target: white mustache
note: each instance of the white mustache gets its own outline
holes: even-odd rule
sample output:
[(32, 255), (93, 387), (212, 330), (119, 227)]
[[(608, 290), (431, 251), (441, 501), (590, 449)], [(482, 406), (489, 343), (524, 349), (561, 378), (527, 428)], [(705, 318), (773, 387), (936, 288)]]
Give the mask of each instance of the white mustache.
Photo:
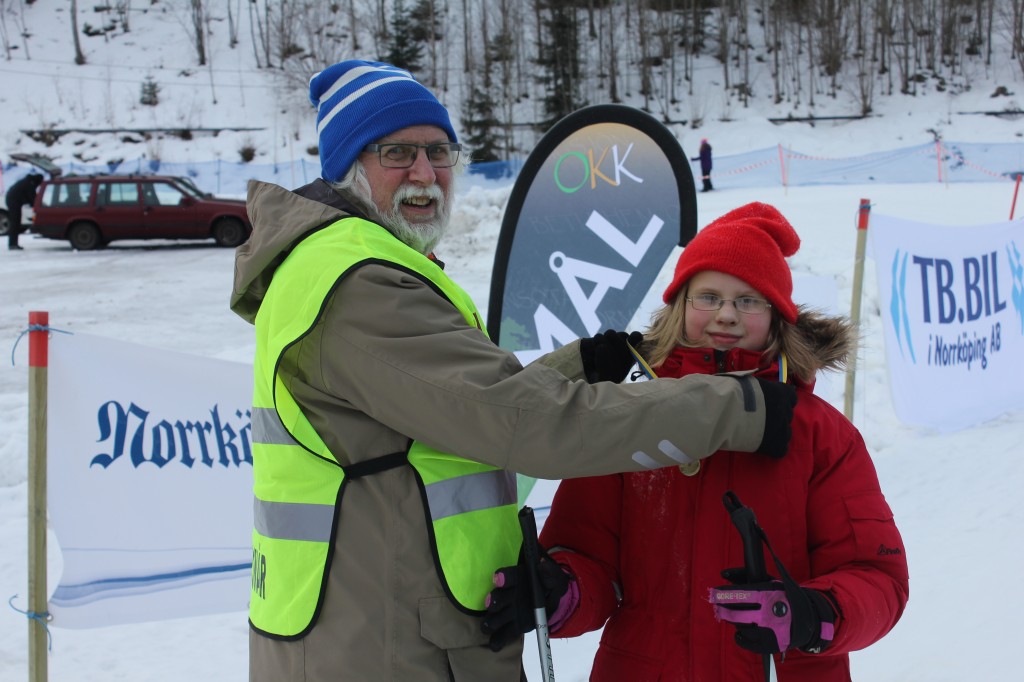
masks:
[(444, 194), (440, 188), (435, 184), (425, 187), (421, 187), (409, 184), (402, 184), (396, 191), (393, 197), (393, 204), (396, 211), (399, 209), (400, 204), (409, 199), (418, 198), (425, 198), (433, 201), (438, 204), (439, 209), (443, 209), (445, 200)]

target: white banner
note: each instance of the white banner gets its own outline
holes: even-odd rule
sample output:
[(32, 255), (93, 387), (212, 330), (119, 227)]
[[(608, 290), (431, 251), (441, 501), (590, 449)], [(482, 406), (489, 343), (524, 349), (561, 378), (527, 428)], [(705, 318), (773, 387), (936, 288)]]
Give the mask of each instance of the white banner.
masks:
[(252, 470), (249, 440), (253, 369), (249, 365), (175, 353), (82, 334), (53, 334), (50, 340), (48, 380), (48, 512), (63, 558), (63, 574), (48, 603), (54, 626), (85, 628), (247, 609), (250, 576), (252, 513)]
[(948, 431), (974, 425), (1024, 405), (1024, 271), (1021, 258), (1024, 234), (1020, 221), (965, 228), (922, 224), (872, 213), (870, 231), (879, 283), (879, 301), (884, 328), (891, 387), (896, 414), (904, 421)]

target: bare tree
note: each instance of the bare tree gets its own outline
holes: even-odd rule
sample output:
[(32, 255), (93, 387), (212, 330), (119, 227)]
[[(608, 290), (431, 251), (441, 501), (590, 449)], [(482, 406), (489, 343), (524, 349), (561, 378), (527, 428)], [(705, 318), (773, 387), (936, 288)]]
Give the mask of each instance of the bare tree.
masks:
[(730, 23), (729, 19), (733, 13), (733, 4), (734, 0), (722, 0), (719, 20), (718, 47), (716, 55), (723, 67), (724, 86), (727, 92), (731, 88), (730, 69)]
[(498, 0), (499, 18), (498, 34), (493, 41), (492, 57), (498, 70), (499, 78), (498, 99), (497, 103), (500, 113), (500, 123), (502, 127), (503, 149), (503, 159), (509, 159), (514, 148), (513, 125), (517, 88), (514, 77), (516, 58), (515, 52), (516, 48), (514, 32), (516, 13), (512, 0)]
[(651, 53), (649, 19), (644, 6), (644, 0), (637, 0), (637, 22), (639, 53), (640, 85), (640, 92), (643, 96), (644, 100), (643, 110), (647, 112), (651, 111), (650, 101), (652, 93), (652, 66), (656, 59)]
[(753, 47), (750, 42), (748, 21), (749, 17), (749, 11), (747, 0), (735, 0), (735, 6), (736, 36), (735, 43), (737, 51), (736, 57), (737, 65), (740, 70), (741, 80), (736, 86), (741, 102), (745, 108), (749, 106), (749, 100), (753, 93), (750, 78), (750, 53)]
[(4, 42), (4, 46), (9, 60), (11, 57), (11, 50), (16, 49), (10, 42), (9, 35), (6, 22), (9, 14), (15, 24), (14, 29), (14, 33), (21, 38), (22, 47), (26, 59), (31, 59), (27, 38), (29, 35), (25, 21), (24, 10), (24, 2), (19, 0), (17, 4), (17, 8), (12, 7), (13, 2), (0, 2), (0, 15), (2, 15)]
[(276, 17), (272, 24), (272, 34), (281, 69), (286, 80), (305, 87), (311, 75), (328, 65), (352, 56), (349, 52), (349, 42), (345, 40), (346, 22), (351, 19), (350, 15), (343, 16), (341, 6), (335, 3), (326, 3), (313, 0), (304, 0), (288, 4), (287, 12), (283, 2), (279, 11), (270, 16)]
[(269, 8), (265, 1), (262, 10), (256, 0), (250, 0), (248, 6), (250, 25), (250, 32), (257, 68), (271, 68), (269, 20)]
[(987, 8), (986, 16), (987, 22), (987, 26), (985, 43), (987, 47), (985, 64), (990, 67), (992, 63), (993, 27), (993, 19), (995, 0), (986, 0)]
[[(450, 47), (451, 41), (444, 40), (439, 45), (441, 51), (440, 58), (441, 61), (440, 70), (442, 77), (441, 87), (443, 92), (449, 92), (449, 77), (451, 73), (449, 60), (450, 54)], [(446, 26), (450, 25), (450, 20), (449, 15), (451, 11), (448, 3), (441, 3), (441, 13), (439, 19), (441, 25)]]
[(189, 37), (196, 52), (197, 59), (199, 66), (205, 66), (207, 62), (207, 57), (205, 37), (206, 27), (206, 12), (204, 0), (189, 0)]
[(895, 29), (894, 39), (889, 42), (894, 54), (894, 62), (899, 70), (900, 84), (900, 93), (905, 94), (913, 94), (912, 89), (911, 59), (914, 43), (911, 17), (907, 8), (903, 4), (894, 6), (894, 25)]
[(886, 89), (885, 94), (892, 95), (894, 91), (892, 68), (888, 60), (891, 48), (891, 42), (895, 33), (895, 28), (893, 24), (893, 13), (891, 0), (875, 0), (874, 8), (874, 36), (872, 60), (878, 63), (878, 74), (885, 76)]
[(6, 59), (10, 61), (12, 57), (12, 47), (9, 36), (7, 25), (7, 0), (0, 0), (0, 43), (2, 45)]
[(374, 48), (377, 55), (383, 55), (387, 48), (385, 47), (390, 40), (389, 21), (386, 0), (377, 0), (375, 12), (373, 14), (374, 19), (371, 23), (370, 29), (374, 42)]
[(619, 95), (619, 90), (618, 86), (619, 82), (619, 42), (616, 35), (618, 26), (617, 16), (618, 12), (618, 8), (613, 4), (608, 8), (609, 16), (607, 23), (608, 33), (608, 67), (609, 89), (609, 98), (612, 103), (619, 103), (622, 101)]
[(356, 0), (349, 0), (348, 7), (349, 30), (351, 51), (353, 55), (358, 53), (360, 49), (360, 44), (358, 38), (358, 14), (356, 8)]
[(787, 90), (784, 82), (782, 65), (783, 43), (783, 30), (782, 13), (777, 11), (770, 11), (767, 5), (768, 0), (762, 0), (761, 13), (764, 29), (764, 35), (767, 51), (771, 57), (769, 69), (772, 77), (773, 93), (773, 102), (778, 105), (784, 101), (783, 93)]
[[(461, 31), (463, 43), (463, 68), (464, 72), (472, 77), (475, 65), (474, 58), (474, 45), (471, 39), (471, 32), (470, 28), (473, 23), (469, 0), (461, 0), (463, 30)], [(484, 44), (484, 50), (488, 47), (485, 39)]]
[(853, 21), (855, 25), (855, 38), (853, 55), (857, 66), (856, 81), (857, 87), (856, 92), (861, 114), (866, 115), (872, 112), (873, 105), (873, 97), (875, 80), (871, 61), (873, 50), (869, 50), (867, 44), (867, 32), (868, 26), (866, 14), (868, 10), (865, 4), (865, 0), (853, 0)]
[(1024, 72), (1024, 0), (1011, 0), (1010, 9), (1004, 9), (1004, 19), (1009, 26), (1012, 54), (1013, 59), (1017, 62), (1019, 68)]
[[(435, 30), (439, 20), (439, 15), (435, 0), (420, 0), (414, 11), (414, 16), (417, 12), (423, 15), (418, 17), (425, 29), (423, 35), (428, 44), (429, 70), (429, 84), (436, 87), (439, 83), (438, 74), (438, 36)], [(483, 42), (486, 46), (486, 34)]]
[(227, 8), (229, 40), (229, 45), (232, 49), (236, 47), (239, 41), (238, 35), (240, 16), (240, 4), (241, 0), (227, 0), (226, 4)]
[(294, 57), (300, 57), (304, 51), (299, 42), (299, 32), (303, 24), (303, 17), (307, 18), (317, 12), (314, 22), (320, 18), (319, 11), (331, 11), (336, 5), (324, 3), (310, 3), (281, 1), (275, 5), (276, 12), (269, 15), (274, 19), (271, 23), (271, 37), (275, 56), (278, 64), (283, 70), (285, 62)]
[(115, 11), (122, 26), (124, 32), (130, 32), (130, 24), (131, 0), (117, 0), (114, 7)]
[[(75, 65), (84, 65), (86, 62), (86, 57), (82, 51), (81, 46), (78, 29), (77, 0), (71, 0), (70, 14), (71, 18), (71, 25), (75, 55)], [(0, 11), (2, 11), (2, 3), (0, 3)]]

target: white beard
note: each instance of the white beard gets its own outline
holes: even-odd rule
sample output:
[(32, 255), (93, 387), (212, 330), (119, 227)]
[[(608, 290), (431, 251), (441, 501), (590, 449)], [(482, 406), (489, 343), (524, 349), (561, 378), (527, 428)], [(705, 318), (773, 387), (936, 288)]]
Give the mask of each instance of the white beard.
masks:
[[(445, 234), (449, 224), (451, 205), (440, 188), (435, 184), (424, 188), (406, 184), (399, 187), (395, 194), (389, 211), (378, 211), (385, 227), (400, 240), (415, 250), (425, 255), (429, 254)], [(436, 205), (435, 215), (430, 221), (411, 223), (401, 214), (401, 205), (404, 200), (418, 197), (431, 199)]]
[[(450, 221), (451, 203), (437, 184), (425, 188), (405, 183), (396, 190), (391, 207), (386, 211), (379, 209), (373, 200), (370, 185), (361, 164), (357, 162), (354, 175), (346, 189), (372, 214), (376, 214), (383, 226), (397, 238), (411, 248), (425, 255), (429, 254), (447, 231)], [(436, 207), (435, 216), (431, 221), (411, 223), (401, 214), (401, 205), (403, 201), (415, 197), (424, 197), (434, 201)]]

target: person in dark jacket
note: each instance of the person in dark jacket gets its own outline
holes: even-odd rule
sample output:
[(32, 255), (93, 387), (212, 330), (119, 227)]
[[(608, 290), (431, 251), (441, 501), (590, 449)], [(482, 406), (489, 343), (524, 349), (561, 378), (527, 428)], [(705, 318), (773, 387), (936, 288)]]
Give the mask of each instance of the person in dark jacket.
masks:
[(18, 236), (22, 230), (22, 205), (33, 205), (37, 191), (44, 178), (41, 174), (28, 174), (10, 187), (5, 196), (9, 219), (8, 238), (8, 250), (22, 250), (18, 243)]
[(691, 161), (700, 161), (701, 173), (703, 184), (702, 192), (707, 192), (713, 189), (710, 176), (712, 168), (712, 149), (707, 139), (703, 138), (701, 141), (698, 157), (692, 157)]
[[(762, 654), (773, 653), (779, 682), (850, 682), (849, 652), (867, 647), (888, 633), (901, 617), (910, 594), (905, 549), (861, 434), (843, 415), (811, 391), (817, 370), (840, 368), (854, 351), (855, 331), (847, 320), (804, 309), (793, 304), (791, 275), (785, 258), (796, 252), (800, 239), (785, 218), (770, 205), (754, 203), (730, 212), (703, 229), (684, 250), (640, 350), (661, 378), (740, 371), (795, 385), (798, 391), (790, 453), (783, 459), (752, 458), (724, 450), (691, 466), (561, 481), (539, 539), (550, 550), (550, 560), (540, 562), (542, 580), (554, 605), (548, 626), (553, 637), (572, 637), (604, 627), (590, 682), (698, 682), (759, 682), (765, 679)], [(753, 512), (791, 580), (746, 581), (743, 542), (721, 500), (731, 490)], [(492, 612), (516, 602), (506, 587), (491, 592)], [(496, 573), (496, 584), (517, 585), (518, 567)], [(767, 551), (764, 565), (773, 576), (785, 576)], [(557, 571), (570, 579), (559, 582)]]

